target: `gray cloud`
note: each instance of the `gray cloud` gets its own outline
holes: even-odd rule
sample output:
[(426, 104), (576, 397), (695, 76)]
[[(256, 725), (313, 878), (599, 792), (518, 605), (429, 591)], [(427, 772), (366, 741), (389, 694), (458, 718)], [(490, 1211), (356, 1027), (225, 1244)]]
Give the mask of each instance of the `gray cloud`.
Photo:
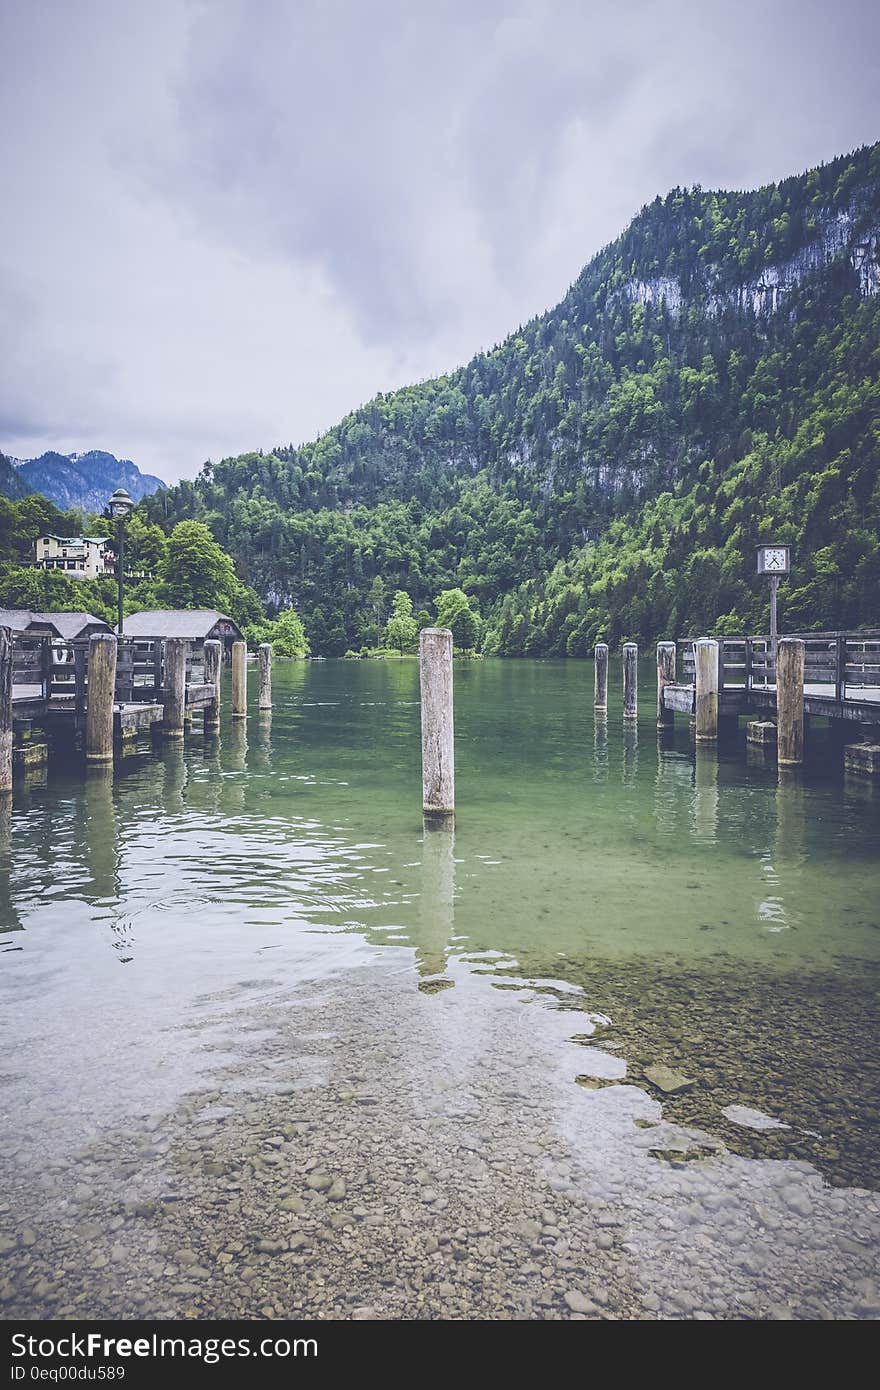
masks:
[(47, 447), (112, 449), (167, 477), (191, 474), (205, 457), (312, 436), (373, 393), (454, 366), (558, 299), (592, 253), (618, 233), (642, 203), (677, 183), (749, 187), (796, 171), (879, 136), (876, 65), (880, 12), (865, 0), (845, 0), (832, 9), (817, 0), (745, 0), (736, 6), (684, 0), (479, 0), (414, 4), (409, 0), (261, 0), (154, 0), (149, 7), (112, 0), (35, 0), (0, 9), (6, 66), (0, 106), (5, 211), (0, 260), (0, 448), (23, 455)]

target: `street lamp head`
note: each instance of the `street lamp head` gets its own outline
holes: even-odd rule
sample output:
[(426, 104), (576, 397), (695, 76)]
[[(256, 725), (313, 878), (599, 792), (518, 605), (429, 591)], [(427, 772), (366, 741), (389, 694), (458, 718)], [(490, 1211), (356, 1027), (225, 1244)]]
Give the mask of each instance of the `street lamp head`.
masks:
[(110, 517), (119, 520), (125, 520), (133, 511), (135, 504), (125, 489), (120, 487), (115, 490), (109, 500), (107, 508)]

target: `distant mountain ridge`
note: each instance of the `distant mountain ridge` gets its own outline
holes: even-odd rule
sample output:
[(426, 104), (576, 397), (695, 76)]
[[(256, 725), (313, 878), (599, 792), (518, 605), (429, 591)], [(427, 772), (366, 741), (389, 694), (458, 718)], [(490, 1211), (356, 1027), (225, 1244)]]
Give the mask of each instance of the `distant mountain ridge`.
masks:
[(0, 467), (0, 493), (12, 498), (18, 498), (33, 492), (40, 492), (62, 510), (77, 508), (98, 513), (103, 510), (111, 493), (118, 487), (125, 488), (135, 502), (166, 488), (166, 484), (156, 476), (143, 473), (131, 460), (121, 459), (100, 449), (82, 453), (61, 454), (51, 450), (30, 460), (8, 460), (14, 466), (11, 478), (9, 468)]

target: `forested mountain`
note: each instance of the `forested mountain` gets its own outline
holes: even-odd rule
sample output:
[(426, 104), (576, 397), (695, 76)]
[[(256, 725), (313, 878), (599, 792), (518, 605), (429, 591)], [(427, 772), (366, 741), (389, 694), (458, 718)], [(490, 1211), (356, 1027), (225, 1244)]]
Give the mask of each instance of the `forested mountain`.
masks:
[(314, 652), (331, 654), (375, 640), (378, 592), (405, 589), (419, 609), (441, 589), (460, 585), (483, 615), (484, 649), (505, 654), (584, 653), (599, 639), (651, 639), (687, 631), (762, 630), (766, 593), (753, 574), (755, 542), (770, 537), (793, 545), (793, 575), (780, 596), (787, 630), (880, 622), (880, 144), (752, 193), (675, 189), (645, 208), (619, 238), (592, 259), (559, 305), (448, 376), (375, 398), (314, 442), (225, 460), (142, 504), (148, 516), (166, 528), (185, 518), (203, 519), (270, 605), (298, 607)]
[(7, 490), (8, 477), (0, 476), (0, 493), (11, 498), (39, 492), (63, 510), (77, 508), (100, 514), (112, 492), (119, 487), (124, 487), (135, 501), (166, 487), (158, 477), (142, 473), (131, 460), (122, 460), (104, 451), (92, 450), (88, 452), (64, 455), (50, 451), (30, 460), (16, 460), (16, 490)]
[(0, 452), (0, 496), (18, 500), (28, 494), (29, 489), (19, 476), (14, 464), (4, 455)]

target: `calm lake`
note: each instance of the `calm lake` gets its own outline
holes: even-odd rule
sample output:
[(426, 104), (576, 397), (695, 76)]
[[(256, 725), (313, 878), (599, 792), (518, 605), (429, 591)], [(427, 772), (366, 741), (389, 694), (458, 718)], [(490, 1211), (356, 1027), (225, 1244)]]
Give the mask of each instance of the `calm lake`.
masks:
[[(473, 1155), (513, 1121), (521, 1125), (485, 1172), (513, 1175), (502, 1199), (486, 1189), (486, 1215), (455, 1218), (490, 1250), (467, 1287), (431, 1272), (446, 1247), (439, 1233), (383, 1305), (357, 1294), (379, 1316), (445, 1316), (505, 1308), (509, 1317), (627, 1310), (652, 1316), (869, 1316), (880, 1311), (871, 1272), (878, 1230), (878, 956), (880, 952), (880, 795), (819, 758), (785, 777), (741, 747), (695, 752), (686, 722), (657, 738), (653, 668), (642, 666), (639, 726), (623, 727), (619, 666), (612, 665), (608, 719), (593, 717), (591, 663), (474, 661), (455, 664), (457, 818), (454, 832), (422, 830), (417, 662), (276, 662), (272, 716), (257, 714), (253, 669), (246, 729), (229, 721), (227, 687), (220, 739), (189, 735), (184, 749), (145, 745), (107, 776), (53, 760), (46, 785), (21, 788), (0, 826), (1, 1157), (20, 1185), (0, 1203), (0, 1231), (8, 1231), (6, 1313), (197, 1311), (277, 1316), (298, 1308), (343, 1316), (308, 1287), (312, 1211), (306, 1191), (302, 1241), (260, 1252), (272, 1267), (287, 1259), (289, 1304), (247, 1254), (248, 1190), (241, 1168), (204, 1216), (205, 1232), (235, 1226), (223, 1252), (229, 1297), (212, 1274), (210, 1238), (193, 1255), (202, 1279), (186, 1280), (164, 1250), (166, 1222), (128, 1223), (133, 1197), (174, 1207), (170, 1188), (180, 1178), (196, 1212), (204, 1194), (190, 1183), (199, 1146), (231, 1145), (233, 1129), (293, 1087), (301, 1112), (274, 1145), (283, 1154), (303, 1136), (318, 1147), (290, 1164), (314, 1175), (322, 1155), (324, 1092), (344, 1107), (350, 1173), (393, 1114), (394, 1145), (377, 1145), (375, 1195), (398, 1160), (372, 1228), (402, 1242), (463, 1200)], [(434, 1196), (408, 1215), (406, 1127), (423, 1123), (448, 1177), (424, 1161)], [(79, 1272), (75, 1231), (114, 1222), (117, 1202), (123, 1253)], [(525, 1220), (535, 1276), (503, 1274), (503, 1233), (492, 1224), (505, 1201), (505, 1228)], [(612, 1294), (582, 1288), (575, 1232), (589, 1242), (606, 1206), (610, 1234), (589, 1246)], [(576, 1202), (578, 1217), (531, 1210), (530, 1165), (558, 1199)], [(356, 1236), (372, 1213), (366, 1188), (340, 1233), (371, 1279)], [(276, 1169), (244, 1147), (236, 1160), (267, 1183)], [(37, 1227), (36, 1245), (19, 1242), (23, 1222)], [(142, 1293), (119, 1293), (130, 1267)], [(213, 1160), (227, 1183), (231, 1157)]]

